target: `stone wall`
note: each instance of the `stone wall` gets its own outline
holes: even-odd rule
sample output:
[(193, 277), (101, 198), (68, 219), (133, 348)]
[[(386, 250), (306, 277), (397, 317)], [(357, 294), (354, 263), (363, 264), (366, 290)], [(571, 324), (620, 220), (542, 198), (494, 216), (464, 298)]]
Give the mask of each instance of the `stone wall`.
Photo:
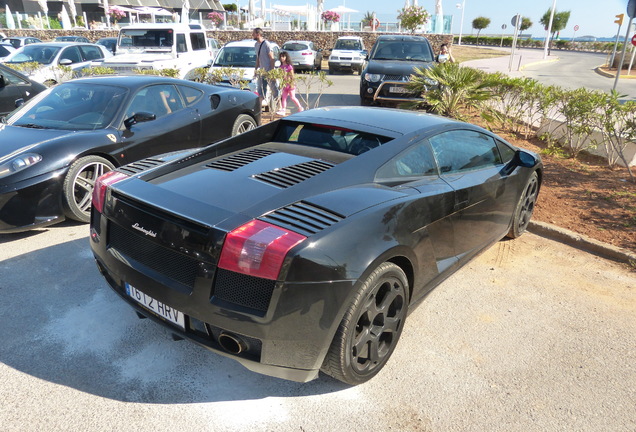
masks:
[[(325, 56), (329, 54), (339, 36), (361, 36), (364, 41), (366, 48), (370, 50), (378, 35), (387, 33), (367, 32), (328, 32), (306, 31), (274, 31), (265, 33), (266, 38), (280, 45), (289, 40), (312, 40), (317, 48), (325, 50)], [(44, 41), (50, 41), (60, 35), (71, 35), (84, 36), (93, 41), (103, 37), (112, 37), (117, 36), (117, 30), (42, 30), (30, 29), (14, 30), (2, 29), (0, 31), (9, 36), (30, 36), (38, 38)], [(206, 35), (217, 39), (223, 43), (245, 39), (251, 39), (251, 30), (239, 31), (208, 30)], [(425, 34), (431, 43), (435, 54), (442, 43), (452, 44), (453, 35), (441, 34)]]

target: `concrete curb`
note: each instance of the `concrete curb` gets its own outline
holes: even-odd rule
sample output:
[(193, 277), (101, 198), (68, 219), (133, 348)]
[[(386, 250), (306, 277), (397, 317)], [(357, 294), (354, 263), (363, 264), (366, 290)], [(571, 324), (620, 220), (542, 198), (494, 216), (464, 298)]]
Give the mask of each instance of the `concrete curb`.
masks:
[(548, 223), (536, 221), (529, 221), (528, 231), (534, 234), (566, 244), (571, 246), (597, 255), (606, 258), (633, 265), (636, 264), (636, 253), (630, 251), (626, 249), (610, 245), (591, 238), (557, 226)]
[[(604, 71), (601, 69), (603, 65), (602, 65), (595, 68), (594, 71), (598, 74), (605, 77), (614, 78), (616, 77), (616, 74), (614, 73)], [(628, 76), (621, 74), (620, 80), (621, 79), (636, 79), (636, 76)]]

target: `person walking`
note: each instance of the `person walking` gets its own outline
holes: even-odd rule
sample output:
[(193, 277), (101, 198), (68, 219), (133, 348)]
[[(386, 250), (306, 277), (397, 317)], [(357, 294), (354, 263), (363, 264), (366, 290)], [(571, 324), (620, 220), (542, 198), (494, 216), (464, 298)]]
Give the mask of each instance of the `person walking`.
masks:
[(262, 69), (262, 73), (258, 74), (257, 83), (257, 88), (259, 99), (262, 103), (263, 99), (267, 97), (267, 92), (272, 91), (272, 99), (274, 99), (278, 96), (276, 86), (264, 74), (274, 69), (275, 65), (274, 53), (271, 48), (269, 42), (264, 38), (264, 34), (262, 28), (255, 28), (252, 33), (252, 36), (255, 41), (256, 59), (255, 72), (258, 73), (259, 69)]
[(302, 112), (304, 110), (301, 104), (296, 97), (296, 91), (294, 73), (294, 69), (288, 54), (286, 51), (280, 51), (279, 58), (281, 64), (280, 67), (284, 72), (282, 96), (281, 97), (281, 110), (276, 113), (279, 115), (284, 116), (286, 113), (287, 98), (289, 97), (293, 103), (297, 106), (298, 112)]

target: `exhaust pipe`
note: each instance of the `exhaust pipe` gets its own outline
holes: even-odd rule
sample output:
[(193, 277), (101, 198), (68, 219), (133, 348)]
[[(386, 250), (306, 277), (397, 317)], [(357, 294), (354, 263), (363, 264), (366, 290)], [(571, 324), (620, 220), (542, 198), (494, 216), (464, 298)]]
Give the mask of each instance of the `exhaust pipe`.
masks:
[(223, 332), (218, 336), (218, 341), (221, 347), (228, 352), (232, 354), (239, 354), (247, 349), (245, 342), (235, 335), (227, 332)]

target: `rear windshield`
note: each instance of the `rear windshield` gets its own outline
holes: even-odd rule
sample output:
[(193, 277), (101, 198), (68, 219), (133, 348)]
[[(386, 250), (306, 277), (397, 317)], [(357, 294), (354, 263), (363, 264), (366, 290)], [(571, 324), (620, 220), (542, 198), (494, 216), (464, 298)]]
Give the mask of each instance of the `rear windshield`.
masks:
[(302, 43), (287, 43), (283, 45), (282, 49), (288, 51), (299, 51), (308, 50), (309, 48), (310, 47), (306, 44)]
[(214, 63), (215, 66), (249, 67), (255, 67), (256, 63), (256, 52), (254, 47), (224, 47), (219, 53)]
[(273, 141), (287, 143), (291, 143), (332, 150), (353, 155), (358, 155), (381, 145), (391, 140), (389, 137), (343, 128), (316, 124), (289, 122), (282, 121), (274, 138)]

